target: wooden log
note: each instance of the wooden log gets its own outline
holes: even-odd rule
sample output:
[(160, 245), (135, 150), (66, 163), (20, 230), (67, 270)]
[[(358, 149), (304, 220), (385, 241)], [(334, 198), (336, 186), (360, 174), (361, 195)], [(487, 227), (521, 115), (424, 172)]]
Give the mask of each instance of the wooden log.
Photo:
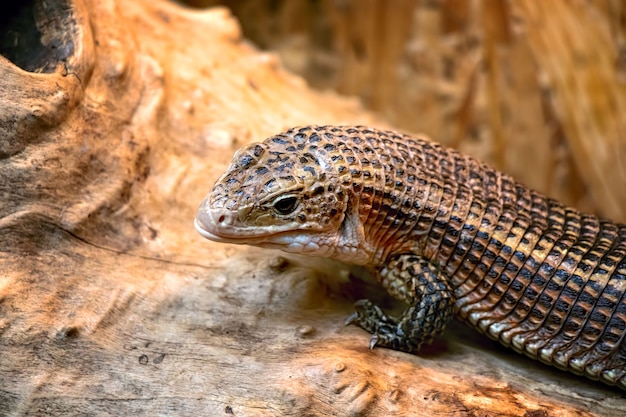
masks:
[(274, 55), (259, 52), (243, 39), (237, 23), (224, 8), (196, 12), (165, 1), (58, 0), (30, 2), (4, 10), (12, 17), (3, 19), (0, 70), (0, 296), (0, 415), (212, 415), (261, 416), (292, 415), (495, 415), (514, 416), (621, 415), (625, 413), (624, 392), (552, 369), (511, 352), (457, 324), (420, 357), (384, 349), (368, 350), (369, 336), (357, 328), (342, 326), (354, 300), (365, 294), (376, 300), (386, 298), (377, 286), (363, 281), (358, 271), (249, 248), (205, 242), (192, 228), (198, 204), (237, 147), (297, 124), (355, 123), (385, 126), (352, 100), (310, 90), (301, 79), (284, 71)]

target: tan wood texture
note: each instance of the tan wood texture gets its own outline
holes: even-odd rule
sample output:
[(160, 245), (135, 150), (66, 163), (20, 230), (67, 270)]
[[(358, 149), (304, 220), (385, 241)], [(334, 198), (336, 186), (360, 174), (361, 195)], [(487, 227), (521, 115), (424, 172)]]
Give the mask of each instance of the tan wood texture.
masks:
[[(367, 333), (341, 323), (352, 311), (351, 303), (364, 295), (385, 299), (376, 285), (362, 281), (360, 272), (313, 260), (282, 257), (279, 253), (210, 243), (193, 231), (193, 220), (198, 204), (238, 147), (294, 125), (317, 123), (387, 125), (360, 106), (356, 100), (310, 89), (302, 79), (285, 70), (275, 55), (258, 51), (244, 39), (238, 24), (225, 7), (196, 11), (165, 1), (31, 1), (4, 11), (0, 66), (0, 416), (84, 415), (333, 416), (363, 415), (550, 416), (626, 414), (625, 392), (558, 371), (506, 350), (458, 324), (419, 357), (384, 349), (369, 350)], [(530, 16), (536, 6), (525, 5)]]

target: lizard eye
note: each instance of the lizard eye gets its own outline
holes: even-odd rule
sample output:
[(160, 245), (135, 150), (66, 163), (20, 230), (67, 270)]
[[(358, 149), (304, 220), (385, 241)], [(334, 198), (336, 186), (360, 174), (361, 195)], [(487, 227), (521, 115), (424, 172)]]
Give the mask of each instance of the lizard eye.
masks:
[(273, 207), (279, 214), (283, 215), (287, 215), (293, 212), (296, 208), (298, 204), (298, 200), (296, 196), (291, 195), (287, 196), (280, 197), (273, 203)]

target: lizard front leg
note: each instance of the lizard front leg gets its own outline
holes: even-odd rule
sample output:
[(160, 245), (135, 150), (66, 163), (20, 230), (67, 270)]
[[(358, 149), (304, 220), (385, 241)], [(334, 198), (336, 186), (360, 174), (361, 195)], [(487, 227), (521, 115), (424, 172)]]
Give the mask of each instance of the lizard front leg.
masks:
[(454, 300), (451, 289), (444, 274), (430, 262), (419, 256), (412, 254), (403, 254), (394, 257), (383, 267), (377, 270), (377, 278), (392, 296), (405, 302), (410, 305), (399, 318), (387, 316), (379, 307), (366, 299), (360, 300), (355, 303), (356, 312), (346, 320), (346, 324), (355, 324), (372, 334), (370, 348), (381, 346), (408, 352), (417, 353), (424, 344), (428, 344), (438, 335), (442, 334), (453, 315)]

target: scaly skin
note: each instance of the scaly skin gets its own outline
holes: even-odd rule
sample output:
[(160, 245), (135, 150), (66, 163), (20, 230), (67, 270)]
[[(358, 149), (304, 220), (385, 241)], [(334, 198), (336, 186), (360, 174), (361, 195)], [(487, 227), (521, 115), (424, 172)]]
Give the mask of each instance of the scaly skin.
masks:
[(543, 362), (626, 389), (626, 226), (598, 219), (558, 203), (471, 158), (424, 139), (362, 127), (311, 126), (295, 128), (237, 151), (227, 171), (217, 182), (197, 212), (196, 227), (203, 236), (216, 241), (276, 248), (291, 252), (331, 258), (368, 267), (390, 294), (409, 305), (401, 318), (390, 317), (366, 299), (356, 303), (357, 312), (347, 320), (373, 333), (371, 344), (417, 353), (422, 345), (443, 331), (452, 314), (505, 345)]

